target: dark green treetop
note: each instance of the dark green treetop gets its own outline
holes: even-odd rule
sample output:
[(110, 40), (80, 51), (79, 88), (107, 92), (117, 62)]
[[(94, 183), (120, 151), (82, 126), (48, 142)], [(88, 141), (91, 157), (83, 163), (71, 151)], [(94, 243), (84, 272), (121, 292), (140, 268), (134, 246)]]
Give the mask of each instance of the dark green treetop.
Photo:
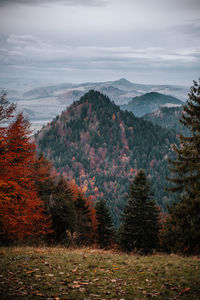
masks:
[(180, 147), (174, 146), (174, 150), (177, 156), (177, 160), (170, 160), (170, 170), (174, 176), (168, 179), (174, 184), (170, 189), (172, 192), (177, 191), (193, 196), (196, 194), (196, 187), (198, 187), (200, 182), (200, 87), (198, 83), (194, 80), (194, 86), (190, 88), (189, 98), (184, 108), (184, 112), (180, 118), (180, 122), (190, 130), (192, 136), (185, 136), (181, 135), (179, 136), (180, 142)]
[(62, 177), (58, 182), (51, 196), (50, 203), (50, 209), (52, 217), (53, 224), (53, 228), (55, 233), (55, 238), (56, 242), (67, 242), (68, 239), (67, 232), (68, 231), (72, 233), (75, 229), (75, 211), (73, 201), (73, 192), (67, 183)]
[(159, 211), (153, 199), (153, 193), (151, 189), (151, 185), (148, 180), (143, 170), (140, 170), (133, 181), (130, 185), (129, 192), (129, 196), (126, 203), (122, 219), (121, 244), (122, 248), (126, 251), (131, 251), (135, 250), (140, 251), (143, 253), (151, 252), (152, 250), (156, 248), (158, 240), (159, 222)]
[(76, 217), (76, 224), (75, 231), (77, 235), (76, 239), (76, 243), (80, 245), (81, 244), (87, 244), (91, 242), (90, 240), (90, 236), (92, 229), (91, 212), (88, 205), (87, 206), (86, 201), (84, 197), (81, 193), (78, 193), (78, 196), (74, 203), (75, 207)]
[(95, 204), (97, 223), (97, 241), (101, 248), (105, 248), (109, 247), (113, 239), (114, 233), (114, 229), (112, 220), (108, 206), (106, 204), (105, 200), (101, 199)]
[(169, 168), (172, 173), (172, 177), (167, 179), (173, 184), (168, 191), (175, 192), (179, 192), (178, 197), (178, 203), (175, 203), (169, 207), (169, 217), (166, 224), (166, 235), (168, 231), (168, 241), (171, 246), (170, 250), (177, 250), (192, 253), (200, 253), (200, 79), (199, 82), (194, 81), (194, 85), (190, 88), (189, 98), (184, 108), (185, 113), (183, 113), (180, 122), (189, 129), (191, 133), (190, 136), (186, 136), (180, 135), (180, 147), (174, 146), (174, 150), (177, 156), (176, 160), (170, 160), (170, 164)]

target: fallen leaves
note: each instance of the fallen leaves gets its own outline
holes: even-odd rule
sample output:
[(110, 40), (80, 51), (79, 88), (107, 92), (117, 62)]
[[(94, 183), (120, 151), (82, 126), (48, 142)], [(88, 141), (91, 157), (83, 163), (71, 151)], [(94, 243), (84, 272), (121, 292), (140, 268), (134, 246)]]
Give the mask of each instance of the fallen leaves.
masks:
[[(93, 253), (79, 250), (73, 252), (69, 250), (59, 250), (54, 248), (53, 250), (48, 250), (46, 254), (44, 250), (32, 256), (29, 248), (29, 256), (22, 254), (18, 250), (16, 259), (16, 253), (10, 254), (8, 260), (4, 254), (3, 259), (0, 263), (3, 268), (0, 275), (0, 294), (7, 293), (6, 295), (14, 295), (27, 298), (31, 295), (37, 297), (54, 300), (67, 299), (120, 299), (143, 299), (152, 298), (173, 299), (178, 298), (189, 299), (197, 299), (200, 291), (197, 287), (197, 283), (200, 266), (200, 260), (192, 260), (188, 263), (189, 258), (184, 258), (165, 256), (140, 257), (138, 260), (135, 256), (118, 255), (111, 253), (107, 254), (99, 253), (94, 251)], [(17, 260), (17, 264), (12, 262)]]
[(189, 292), (191, 289), (192, 288), (188, 287), (186, 288), (181, 290), (179, 294), (181, 295), (182, 294)]
[(77, 268), (76, 268), (71, 271), (73, 273), (77, 272)]
[(26, 274), (30, 274), (36, 271), (32, 270), (29, 270), (31, 271), (27, 271)]

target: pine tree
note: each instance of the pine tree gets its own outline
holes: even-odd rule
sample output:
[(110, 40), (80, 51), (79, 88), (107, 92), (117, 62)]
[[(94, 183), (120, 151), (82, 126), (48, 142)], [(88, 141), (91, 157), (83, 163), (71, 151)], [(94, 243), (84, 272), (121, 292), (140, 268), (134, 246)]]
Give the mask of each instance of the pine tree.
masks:
[(61, 177), (53, 191), (50, 200), (50, 210), (52, 215), (53, 227), (55, 231), (55, 238), (56, 242), (58, 242), (65, 243), (69, 241), (68, 230), (72, 235), (73, 233), (76, 225), (75, 224), (76, 220), (75, 209), (73, 201), (73, 192), (67, 182)]
[(127, 201), (125, 205), (124, 212), (122, 218), (121, 241), (121, 245), (123, 250), (128, 251), (133, 251), (134, 249), (143, 253), (147, 253), (151, 251), (156, 248), (158, 240), (159, 222), (159, 211), (156, 206), (155, 202), (152, 198), (153, 194), (151, 190), (151, 184), (149, 183), (143, 170), (140, 170), (135, 177), (133, 181), (130, 185), (129, 192), (129, 196)]
[(105, 200), (101, 199), (95, 204), (97, 223), (97, 241), (101, 248), (105, 248), (109, 247), (113, 239), (114, 232), (112, 219), (108, 208), (106, 204)]
[(39, 153), (41, 154), (35, 156), (35, 160), (33, 172), (33, 175), (35, 182), (39, 198), (44, 202), (44, 204), (45, 208), (48, 213), (50, 212), (50, 200), (51, 200), (57, 185), (57, 180), (55, 175), (53, 175), (53, 170), (52, 166), (48, 160), (46, 159), (42, 153)]
[(77, 235), (76, 242), (78, 245), (87, 244), (91, 242), (90, 240), (90, 236), (92, 229), (91, 211), (90, 211), (89, 207), (86, 203), (86, 200), (84, 196), (80, 191), (75, 201), (76, 222), (76, 228), (75, 230)]
[(172, 192), (179, 192), (178, 201), (169, 207), (169, 215), (165, 227), (167, 240), (170, 241), (171, 246), (171, 250), (179, 250), (191, 253), (200, 253), (200, 79), (199, 83), (195, 81), (188, 94), (189, 98), (184, 107), (184, 110), (180, 119), (180, 122), (190, 130), (191, 135), (187, 136), (180, 135), (180, 147), (174, 145), (174, 150), (176, 154), (176, 160), (170, 160), (170, 164), (169, 168), (172, 173), (172, 177), (167, 179), (173, 184), (168, 190)]

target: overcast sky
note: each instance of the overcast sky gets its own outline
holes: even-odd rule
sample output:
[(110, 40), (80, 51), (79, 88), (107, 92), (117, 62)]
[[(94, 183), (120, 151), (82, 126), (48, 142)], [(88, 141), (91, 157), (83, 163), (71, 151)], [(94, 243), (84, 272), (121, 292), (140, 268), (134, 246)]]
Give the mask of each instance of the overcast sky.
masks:
[(0, 85), (3, 81), (12, 79), (21, 80), (39, 80), (43, 82), (75, 82), (115, 80), (124, 77), (134, 82), (143, 83), (191, 85), (193, 79), (200, 77), (200, 0), (58, 0), (0, 0)]

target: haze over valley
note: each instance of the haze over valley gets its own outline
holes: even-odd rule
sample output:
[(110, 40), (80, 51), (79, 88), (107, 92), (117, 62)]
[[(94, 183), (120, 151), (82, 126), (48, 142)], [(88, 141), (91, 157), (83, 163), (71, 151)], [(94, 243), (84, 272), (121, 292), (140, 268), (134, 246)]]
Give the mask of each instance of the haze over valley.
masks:
[[(113, 101), (124, 109), (132, 111), (138, 116), (142, 116), (148, 112), (155, 111), (160, 107), (164, 105), (173, 105), (177, 106), (182, 104), (178, 99), (184, 101), (187, 99), (187, 95), (189, 88), (185, 86), (167, 85), (150, 85), (133, 83), (124, 78), (115, 81), (99, 82), (88, 82), (79, 84), (67, 83), (63, 83), (52, 85), (43, 86), (31, 88), (31, 85), (25, 86), (22, 85), (18, 87), (14, 86), (14, 88), (9, 87), (1, 87), (1, 90), (6, 92), (9, 100), (17, 103), (18, 109), (24, 111), (31, 123), (32, 129), (37, 130), (50, 121), (75, 101), (79, 100), (79, 98), (91, 89), (97, 90), (108, 96)], [(134, 98), (151, 92), (155, 92), (152, 97), (151, 101), (155, 99), (156, 102), (152, 109), (148, 110), (147, 107), (151, 103), (147, 99), (146, 108), (141, 108), (140, 114), (137, 114), (138, 106), (135, 111), (130, 108), (130, 105), (126, 105)], [(167, 97), (163, 103), (161, 99), (157, 100), (158, 92), (168, 96), (171, 95), (179, 99)]]

